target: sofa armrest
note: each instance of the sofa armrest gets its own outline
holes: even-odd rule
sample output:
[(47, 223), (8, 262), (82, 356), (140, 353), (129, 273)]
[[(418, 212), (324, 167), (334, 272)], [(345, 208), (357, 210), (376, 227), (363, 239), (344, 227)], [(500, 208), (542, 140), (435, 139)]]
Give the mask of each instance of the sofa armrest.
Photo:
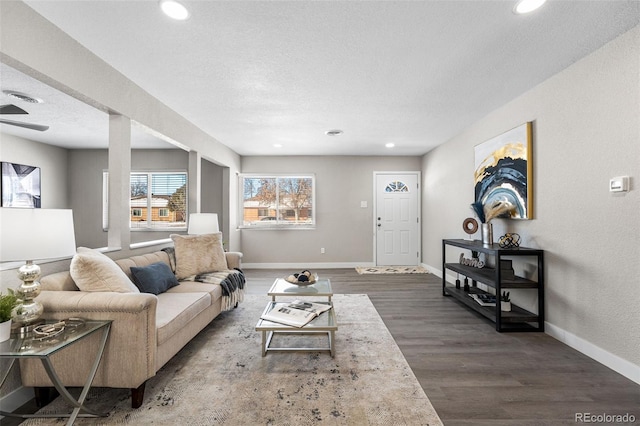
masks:
[(227, 260), (227, 265), (229, 269), (235, 269), (233, 268), (241, 269), (241, 260), (243, 256), (243, 253), (239, 252), (225, 252), (226, 262)]
[[(157, 341), (156, 318), (157, 296), (150, 294), (140, 293), (91, 292), (73, 291), (43, 291), (37, 298), (44, 306), (43, 318), (59, 320), (74, 317), (89, 319), (113, 320), (109, 337), (101, 363), (93, 383), (94, 386), (125, 388), (136, 388), (156, 373), (156, 357)], [(82, 386), (89, 370), (99, 342), (99, 332), (94, 334), (52, 356), (54, 366), (63, 383), (69, 386)], [(52, 386), (39, 360), (21, 360), (21, 372), (24, 386)]]

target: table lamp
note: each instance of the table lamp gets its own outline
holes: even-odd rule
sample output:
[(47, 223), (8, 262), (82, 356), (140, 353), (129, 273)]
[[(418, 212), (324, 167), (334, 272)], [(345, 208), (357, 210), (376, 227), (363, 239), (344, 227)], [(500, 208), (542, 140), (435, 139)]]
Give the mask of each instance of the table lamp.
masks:
[(214, 213), (193, 213), (189, 215), (188, 234), (208, 234), (215, 233), (219, 232), (218, 215)]
[(39, 318), (44, 310), (42, 304), (34, 299), (40, 294), (40, 284), (38, 280), (41, 272), (40, 267), (33, 260), (54, 259), (72, 256), (76, 253), (76, 248), (72, 210), (48, 209), (0, 208), (0, 262), (17, 261), (26, 261), (26, 264), (18, 269), (18, 278), (24, 282), (15, 290), (20, 302), (14, 311), (12, 319), (22, 327), (20, 331), (24, 332), (42, 322)]

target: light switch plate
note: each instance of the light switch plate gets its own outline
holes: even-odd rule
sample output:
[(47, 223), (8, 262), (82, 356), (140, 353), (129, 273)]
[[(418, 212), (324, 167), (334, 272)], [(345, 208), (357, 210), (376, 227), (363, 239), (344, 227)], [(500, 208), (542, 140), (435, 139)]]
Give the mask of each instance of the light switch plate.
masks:
[(626, 176), (613, 177), (615, 178), (610, 179), (609, 188), (609, 192), (627, 192), (629, 189), (629, 178), (630, 177)]

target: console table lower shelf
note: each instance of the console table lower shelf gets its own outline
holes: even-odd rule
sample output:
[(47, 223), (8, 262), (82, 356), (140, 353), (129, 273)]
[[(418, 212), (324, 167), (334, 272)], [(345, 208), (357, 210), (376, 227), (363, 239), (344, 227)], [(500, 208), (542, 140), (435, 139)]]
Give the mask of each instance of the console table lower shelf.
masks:
[[(267, 352), (296, 352), (325, 351), (330, 353), (331, 357), (335, 357), (335, 332), (338, 328), (334, 307), (319, 316), (304, 326), (300, 328), (277, 323), (262, 319), (259, 320), (256, 326), (256, 330), (262, 333), (261, 343), (262, 357), (266, 356)], [(273, 338), (276, 334), (283, 335), (327, 335), (327, 346), (319, 347), (298, 346), (294, 347), (277, 347), (271, 346)], [(267, 312), (273, 308), (275, 302), (269, 302), (263, 313)]]
[(489, 294), (475, 287), (469, 292), (462, 290), (450, 285), (446, 285), (443, 290), (445, 294), (452, 297), (479, 314), (494, 322), (498, 325), (499, 319), (499, 331), (541, 331), (538, 325), (540, 318), (538, 315), (512, 304), (512, 310), (508, 312), (500, 310), (499, 300), (496, 306), (481, 306), (468, 294), (472, 293)]

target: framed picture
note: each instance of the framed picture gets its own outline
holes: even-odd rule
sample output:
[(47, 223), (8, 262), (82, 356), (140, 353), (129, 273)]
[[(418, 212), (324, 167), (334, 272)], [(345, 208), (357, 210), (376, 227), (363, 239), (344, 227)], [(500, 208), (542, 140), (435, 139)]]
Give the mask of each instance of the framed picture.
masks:
[(499, 217), (507, 217), (521, 219), (533, 219), (533, 204), (532, 123), (528, 122), (502, 134), (475, 146), (475, 202), (481, 202), (483, 206), (493, 206), (500, 202), (507, 202), (513, 205), (511, 212)]
[(41, 173), (39, 167), (25, 165), (7, 162), (1, 162), (1, 169), (2, 207), (37, 208), (41, 208)]

